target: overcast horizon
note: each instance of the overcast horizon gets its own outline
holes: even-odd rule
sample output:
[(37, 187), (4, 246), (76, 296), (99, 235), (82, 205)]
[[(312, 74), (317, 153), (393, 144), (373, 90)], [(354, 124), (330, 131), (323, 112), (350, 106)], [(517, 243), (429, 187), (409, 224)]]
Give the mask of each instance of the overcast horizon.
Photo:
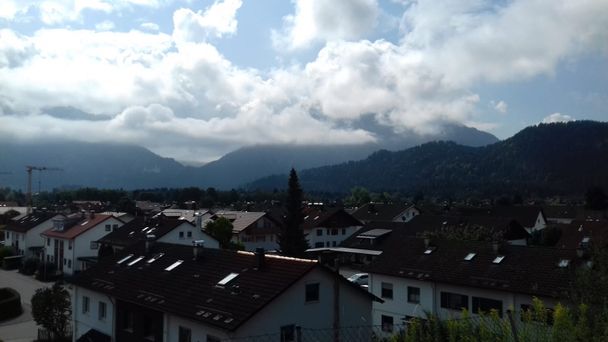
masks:
[(608, 1), (551, 1), (529, 0), (497, 1), (299, 0), (289, 1), (99, 0), (1, 0), (0, 5), (0, 129), (1, 138), (20, 141), (65, 139), (90, 142), (115, 142), (137, 144), (163, 156), (182, 161), (210, 161), (240, 147), (258, 144), (358, 144), (381, 139), (373, 125), (401, 132), (432, 134), (446, 124), (463, 124), (506, 138), (527, 126), (539, 123), (587, 119), (606, 122), (608, 103)]

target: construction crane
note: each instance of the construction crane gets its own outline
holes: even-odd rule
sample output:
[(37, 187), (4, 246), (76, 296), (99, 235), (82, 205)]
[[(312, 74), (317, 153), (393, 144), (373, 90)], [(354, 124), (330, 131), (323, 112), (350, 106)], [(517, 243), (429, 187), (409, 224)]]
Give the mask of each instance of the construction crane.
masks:
[(39, 166), (28, 166), (30, 165), (26, 166), (26, 171), (28, 175), (27, 192), (27, 214), (30, 214), (32, 210), (32, 171), (35, 170), (42, 172), (43, 171), (63, 171), (62, 169), (53, 167)]

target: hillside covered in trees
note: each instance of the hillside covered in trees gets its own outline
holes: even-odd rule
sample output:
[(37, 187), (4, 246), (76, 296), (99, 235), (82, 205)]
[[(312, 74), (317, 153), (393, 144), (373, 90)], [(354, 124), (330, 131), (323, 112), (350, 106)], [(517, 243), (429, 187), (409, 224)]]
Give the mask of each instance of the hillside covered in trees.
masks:
[[(473, 195), (490, 195), (515, 192), (527, 195), (581, 195), (592, 185), (608, 187), (608, 122), (578, 121), (578, 122), (542, 124), (526, 128), (510, 138), (484, 147), (469, 147), (450, 142), (432, 142), (397, 152), (379, 151), (364, 160), (305, 170), (300, 173), (302, 187), (307, 191), (320, 191), (345, 193), (355, 186), (361, 186), (375, 192), (390, 191), (411, 194), (421, 192), (427, 195), (462, 197)], [(264, 178), (249, 185), (250, 189), (264, 189), (283, 188), (287, 178), (281, 175)]]

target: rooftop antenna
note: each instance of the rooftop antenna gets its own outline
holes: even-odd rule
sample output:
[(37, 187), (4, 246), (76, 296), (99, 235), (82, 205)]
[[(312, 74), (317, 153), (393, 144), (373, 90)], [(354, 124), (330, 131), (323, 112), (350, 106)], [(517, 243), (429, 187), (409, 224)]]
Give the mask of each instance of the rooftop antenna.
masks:
[(28, 176), (27, 191), (27, 209), (26, 213), (29, 214), (32, 212), (32, 170), (36, 170), (40, 172), (45, 171), (63, 171), (63, 169), (53, 167), (41, 166), (33, 166), (30, 165), (26, 166), (26, 171)]

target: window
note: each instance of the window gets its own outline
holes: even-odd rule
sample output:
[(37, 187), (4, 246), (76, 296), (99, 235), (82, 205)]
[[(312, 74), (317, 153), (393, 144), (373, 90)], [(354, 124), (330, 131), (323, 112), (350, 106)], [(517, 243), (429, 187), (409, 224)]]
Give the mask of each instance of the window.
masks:
[(296, 341), (295, 336), (295, 325), (291, 324), (293, 325), (282, 326), (280, 332), (281, 337), (280, 341), (283, 342), (294, 342)]
[(266, 237), (264, 236), (266, 235), (256, 235), (256, 242), (265, 242)]
[(107, 232), (111, 231), (111, 226), (110, 224), (106, 224), (105, 227), (105, 231), (109, 231)]
[(333, 230), (332, 228), (331, 235), (338, 235), (338, 230), (339, 229), (335, 228)]
[(407, 299), (409, 303), (413, 303), (418, 304), (420, 303), (420, 289), (421, 288), (408, 286), (407, 289)]
[(51, 239), (49, 238), (47, 238), (47, 246), (50, 246), (50, 243)]
[(69, 259), (67, 264), (68, 268), (71, 268), (72, 266), (72, 261), (73, 260)]
[(393, 299), (393, 285), (392, 283), (388, 283), (382, 282), (381, 287), (381, 298), (388, 299)]
[(478, 297), (472, 297), (472, 309), (473, 313), (477, 314), (482, 313), (490, 313), (491, 310), (496, 310), (499, 316), (502, 317), (502, 301), (498, 300), (491, 299)]
[(393, 327), (394, 321), (392, 316), (382, 315), (381, 318), (382, 331), (387, 332), (391, 332), (393, 331)]
[(321, 229), (317, 229), (316, 231), (316, 235), (318, 236), (322, 236), (323, 234), (323, 230)]
[(98, 249), (98, 247), (99, 247), (97, 242), (93, 241), (91, 241), (90, 245), (90, 249)]
[(112, 226), (112, 230), (114, 230), (118, 229), (118, 224), (113, 224)]
[(125, 311), (123, 315), (121, 325), (121, 329), (133, 332), (134, 326), (134, 313), (130, 311)]
[(185, 232), (181, 231), (179, 233), (179, 239), (184, 239), (184, 233)]
[(207, 335), (206, 341), (209, 342), (221, 342), (220, 338), (218, 337), (216, 337), (211, 335)]
[(72, 244), (73, 246), (72, 241), (73, 240), (69, 240), (68, 243), (68, 249), (71, 250), (72, 248)]
[(326, 247), (330, 247), (330, 243), (328, 240), (326, 243)]
[(66, 265), (67, 265), (67, 259), (65, 258), (63, 258), (63, 264)]
[(89, 310), (90, 301), (89, 297), (85, 296), (83, 296), (82, 301), (82, 313), (84, 314), (88, 314)]
[(322, 242), (316, 242), (315, 244), (315, 248), (320, 248), (324, 247), (324, 243)]
[(305, 295), (305, 302), (312, 302), (319, 301), (319, 283), (314, 283), (312, 284), (306, 284)]
[(453, 293), (445, 292), (441, 292), (441, 307), (444, 308), (455, 310), (469, 309), (468, 302), (468, 296)]
[(10, 237), (10, 232), (7, 231), (6, 234), (6, 238), (9, 239)]
[(99, 301), (98, 308), (98, 319), (101, 320), (105, 320), (106, 318), (106, 303), (102, 301)]
[(179, 325), (178, 341), (181, 342), (191, 342), (192, 332), (191, 334), (191, 329), (186, 327), (180, 326)]
[(342, 235), (346, 235), (346, 229), (344, 228), (342, 228)]
[(336, 247), (337, 246), (337, 242), (335, 241), (333, 241), (332, 244), (333, 247)]
[[(150, 340), (153, 341), (155, 340), (154, 331), (152, 325), (152, 320), (149, 316), (144, 316), (143, 323), (143, 335), (146, 340)], [(187, 340), (190, 341), (190, 339)]]
[(192, 238), (192, 231), (187, 231), (187, 236), (188, 238)]

